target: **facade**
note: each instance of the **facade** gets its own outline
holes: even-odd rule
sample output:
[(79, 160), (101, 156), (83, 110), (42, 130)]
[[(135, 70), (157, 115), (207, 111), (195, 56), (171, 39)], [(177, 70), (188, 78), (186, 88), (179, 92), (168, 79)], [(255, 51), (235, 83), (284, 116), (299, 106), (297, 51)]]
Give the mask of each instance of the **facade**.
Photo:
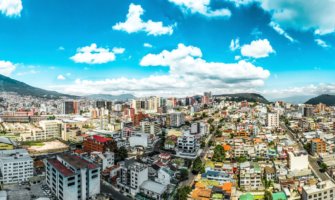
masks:
[(322, 139), (316, 138), (314, 139), (312, 139), (311, 144), (311, 152), (313, 155), (322, 153), (326, 153), (327, 144)]
[(42, 129), (43, 130), (45, 135), (45, 139), (60, 138), (61, 136), (62, 125), (60, 121), (56, 120), (42, 120), (44, 121), (40, 121), (39, 124)]
[(120, 169), (118, 173), (117, 186), (121, 191), (131, 195), (134, 196), (140, 191), (140, 187), (143, 182), (148, 180), (148, 166), (144, 164), (136, 162), (137, 161), (131, 160), (127, 160), (125, 161), (120, 163)]
[(45, 164), (46, 166), (46, 182), (52, 193), (60, 200), (75, 200), (73, 199), (85, 200), (94, 196), (95, 195), (100, 193), (100, 167), (88, 161), (83, 159), (78, 156), (64, 154), (52, 159), (47, 159)]
[(16, 149), (12, 150), (4, 150), (0, 151), (0, 168), (1, 172), (0, 177), (0, 183), (3, 184), (10, 184), (23, 182), (28, 181), (29, 178), (33, 176), (33, 161), (26, 150), (24, 149)]
[(79, 114), (80, 110), (79, 109), (79, 102), (77, 101), (64, 101), (62, 105), (62, 114)]
[(85, 138), (83, 142), (83, 147), (84, 151), (89, 152), (97, 151), (98, 152), (106, 152), (108, 148), (108, 145), (112, 142), (112, 138), (107, 138), (97, 135), (93, 135), (93, 136)]
[(199, 149), (199, 146), (197, 138), (193, 135), (187, 132), (184, 132), (184, 134), (182, 136), (178, 137), (177, 142), (176, 149), (177, 147), (177, 154), (181, 157), (196, 157)]
[(184, 113), (178, 112), (173, 112), (175, 113), (170, 113), (169, 118), (169, 122), (171, 127), (179, 127), (185, 124), (185, 117)]
[(251, 163), (247, 162), (245, 163), (241, 163), (240, 170), (240, 187), (243, 188), (248, 191), (249, 190), (261, 190), (264, 188), (262, 184), (262, 173), (259, 165), (257, 164), (259, 163)]
[(302, 191), (302, 200), (331, 200), (335, 199), (334, 193), (335, 189), (335, 184), (331, 181), (325, 181), (321, 182), (317, 183), (319, 184), (307, 186), (303, 186)]
[(157, 135), (161, 134), (162, 131), (159, 124), (156, 122), (143, 121), (141, 122), (140, 123), (141, 127), (141, 131), (144, 133), (152, 135)]
[(267, 116), (267, 126), (271, 128), (275, 128), (279, 127), (279, 114), (277, 113), (268, 113)]

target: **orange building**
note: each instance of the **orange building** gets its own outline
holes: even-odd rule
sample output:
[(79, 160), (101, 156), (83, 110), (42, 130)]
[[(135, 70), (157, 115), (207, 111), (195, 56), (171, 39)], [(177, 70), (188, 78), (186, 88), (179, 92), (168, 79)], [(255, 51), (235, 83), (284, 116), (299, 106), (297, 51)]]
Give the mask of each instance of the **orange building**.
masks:
[(107, 138), (97, 135), (93, 135), (95, 136), (88, 137), (84, 139), (83, 144), (83, 148), (85, 152), (91, 152), (96, 151), (101, 152), (105, 152), (110, 144), (111, 144), (112, 140), (112, 138)]
[(311, 152), (314, 156), (316, 154), (325, 153), (326, 151), (326, 144), (323, 140), (319, 138), (314, 138), (316, 139), (312, 139), (311, 144)]

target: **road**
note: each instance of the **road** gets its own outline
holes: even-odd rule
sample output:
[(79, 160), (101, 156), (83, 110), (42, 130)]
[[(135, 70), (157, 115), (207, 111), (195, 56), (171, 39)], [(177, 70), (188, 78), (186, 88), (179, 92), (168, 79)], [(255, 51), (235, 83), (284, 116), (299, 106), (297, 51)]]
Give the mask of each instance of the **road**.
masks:
[(106, 183), (104, 182), (106, 181), (102, 181), (101, 184), (101, 193), (106, 194), (107, 194), (114, 200), (132, 200), (130, 199), (114, 189), (113, 187)]
[[(311, 169), (316, 176), (323, 181), (328, 180), (330, 180), (330, 177), (325, 173), (320, 172), (320, 167), (317, 162), (317, 158), (314, 157), (310, 155), (308, 155), (309, 167), (310, 165)], [(302, 142), (298, 140), (295, 140), (295, 134), (283, 123), (281, 123), (281, 127), (287, 132), (290, 138), (298, 144), (300, 150), (303, 150), (304, 148)]]

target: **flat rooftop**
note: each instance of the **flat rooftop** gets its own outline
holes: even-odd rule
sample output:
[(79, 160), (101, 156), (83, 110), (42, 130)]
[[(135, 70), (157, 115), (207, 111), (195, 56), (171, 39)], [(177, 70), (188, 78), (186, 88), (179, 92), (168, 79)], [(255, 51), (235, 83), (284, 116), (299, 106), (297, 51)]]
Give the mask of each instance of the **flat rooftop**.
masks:
[(74, 167), (78, 169), (86, 168), (93, 169), (98, 168), (98, 166), (94, 164), (89, 162), (90, 161), (85, 160), (78, 156), (66, 154), (60, 156), (62, 159)]
[(67, 176), (71, 176), (75, 174), (75, 173), (68, 168), (66, 167), (59, 161), (55, 158), (53, 159), (48, 159), (48, 161), (53, 167), (57, 169), (57, 171), (61, 173), (63, 175), (67, 177)]

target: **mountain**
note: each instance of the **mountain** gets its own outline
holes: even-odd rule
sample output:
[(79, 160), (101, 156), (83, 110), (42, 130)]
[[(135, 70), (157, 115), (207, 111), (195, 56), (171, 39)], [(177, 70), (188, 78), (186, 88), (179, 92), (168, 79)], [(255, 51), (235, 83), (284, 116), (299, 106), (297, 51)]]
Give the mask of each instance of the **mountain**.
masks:
[(135, 99), (136, 97), (134, 95), (130, 94), (113, 95), (106, 94), (94, 94), (85, 96), (87, 98), (93, 100), (101, 100), (114, 101), (112, 100), (126, 101), (130, 99)]
[(77, 96), (75, 96), (63, 94), (53, 91), (46, 90), (34, 87), (27, 84), (8, 77), (0, 74), (0, 92), (11, 92), (24, 96), (30, 96), (43, 98), (47, 98), (51, 99), (55, 98), (55, 99), (63, 97), (72, 98), (77, 98)]
[(302, 104), (309, 100), (310, 99), (314, 97), (315, 96), (309, 95), (302, 95), (300, 96), (293, 96), (281, 98), (278, 98), (270, 99), (272, 102), (281, 101), (288, 103), (295, 104)]
[(335, 106), (335, 95), (323, 94), (321, 95), (320, 95), (316, 97), (312, 98), (307, 101), (306, 100), (306, 104), (310, 104), (315, 105), (321, 103), (326, 104), (328, 106)]
[(215, 97), (229, 97), (235, 100), (236, 101), (243, 101), (245, 100), (251, 102), (268, 103), (269, 103), (269, 101), (261, 95), (256, 93), (237, 93), (235, 94), (229, 94), (213, 95)]

